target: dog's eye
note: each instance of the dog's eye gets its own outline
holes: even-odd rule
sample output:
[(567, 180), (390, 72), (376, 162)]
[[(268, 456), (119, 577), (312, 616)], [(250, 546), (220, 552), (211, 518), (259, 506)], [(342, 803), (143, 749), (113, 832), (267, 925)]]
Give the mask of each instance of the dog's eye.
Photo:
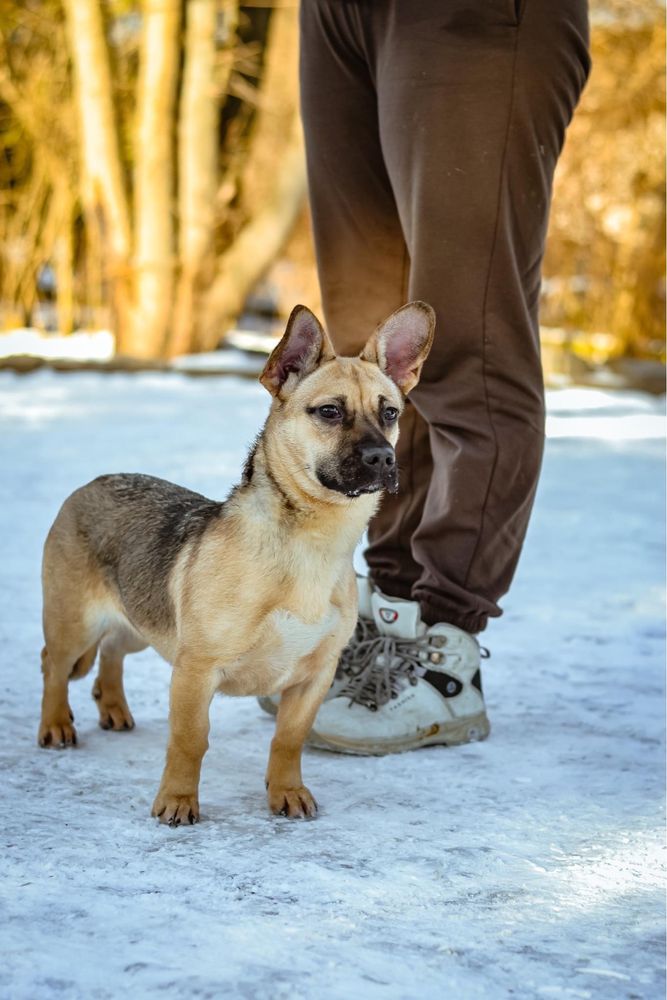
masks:
[(384, 421), (389, 423), (394, 422), (397, 418), (399, 412), (397, 408), (393, 407), (386, 407), (383, 412), (383, 417)]
[(340, 419), (342, 416), (342, 412), (340, 408), (332, 404), (326, 404), (317, 408), (317, 411), (319, 416), (328, 421), (334, 421)]

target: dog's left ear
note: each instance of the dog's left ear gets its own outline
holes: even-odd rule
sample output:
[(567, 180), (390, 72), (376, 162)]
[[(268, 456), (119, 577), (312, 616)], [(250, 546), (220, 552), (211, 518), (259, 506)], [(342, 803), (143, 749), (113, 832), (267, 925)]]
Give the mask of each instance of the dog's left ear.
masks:
[(335, 356), (333, 348), (321, 324), (310, 310), (302, 305), (297, 305), (290, 315), (284, 335), (270, 356), (260, 376), (260, 381), (273, 396), (279, 396), (283, 387), (290, 390), (300, 380), (313, 371), (326, 358)]
[(423, 364), (427, 357), (432, 344), (435, 326), (435, 313), (431, 306), (421, 301), (414, 301), (400, 308), (381, 324), (369, 340), (361, 354), (361, 359), (377, 364), (385, 374), (389, 376), (405, 396), (418, 383)]

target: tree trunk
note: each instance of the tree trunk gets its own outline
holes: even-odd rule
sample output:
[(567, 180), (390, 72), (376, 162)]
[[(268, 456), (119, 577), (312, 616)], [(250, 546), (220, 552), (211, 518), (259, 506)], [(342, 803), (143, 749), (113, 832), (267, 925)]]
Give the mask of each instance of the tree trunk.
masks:
[(108, 254), (108, 271), (118, 344), (121, 349), (130, 332), (128, 328), (130, 299), (129, 262), (131, 250), (131, 228), (113, 100), (110, 63), (101, 10), (98, 0), (64, 0), (75, 76), (75, 98), (78, 114), (83, 173), (82, 194), (87, 216), (99, 219), (101, 231), (100, 235)]
[(204, 310), (205, 319), (197, 346), (201, 350), (212, 350), (218, 345), (224, 333), (239, 314), (250, 291), (270, 266), (290, 235), (303, 204), (306, 192), (306, 178), (302, 131), (299, 118), (295, 115), (287, 146), (273, 175), (274, 183), (270, 198), (258, 215), (244, 228), (229, 248), (218, 261), (218, 275), (207, 293)]
[(205, 350), (213, 349), (240, 312), (249, 292), (269, 267), (289, 236), (306, 194), (306, 180), (302, 130), (298, 110), (298, 11), (296, 7), (277, 7), (272, 11), (257, 119), (251, 138), (251, 148), (242, 174), (244, 200), (247, 205), (258, 206), (227, 251), (218, 260), (216, 277), (205, 297), (202, 312), (202, 325), (196, 339), (197, 348)]
[[(238, 12), (238, 0), (226, 0), (222, 8), (225, 17), (226, 45), (221, 54), (216, 47), (217, 0), (190, 0), (186, 9), (185, 52), (183, 79), (179, 113), (179, 194), (178, 203), (179, 225), (179, 275), (173, 324), (168, 350), (170, 356), (185, 353), (192, 347), (193, 333), (199, 322), (199, 302), (202, 278), (201, 271), (212, 251), (217, 183), (218, 143), (218, 121), (220, 94), (225, 91), (232, 65), (235, 34)], [(224, 59), (222, 80), (216, 80), (216, 62), (222, 53)]]
[(134, 357), (155, 358), (165, 356), (173, 307), (175, 267), (174, 211), (174, 121), (180, 50), (181, 0), (144, 0), (138, 93), (135, 183), (135, 299), (131, 351)]

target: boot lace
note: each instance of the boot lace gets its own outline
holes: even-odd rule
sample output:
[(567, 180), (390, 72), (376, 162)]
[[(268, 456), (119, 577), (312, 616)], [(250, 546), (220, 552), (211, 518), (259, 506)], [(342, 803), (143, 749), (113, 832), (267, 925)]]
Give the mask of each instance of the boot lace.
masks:
[[(443, 664), (449, 659), (456, 661), (460, 659), (459, 654), (441, 651), (446, 641), (445, 637), (426, 634), (420, 637), (407, 639), (379, 634), (373, 622), (368, 622), (371, 628), (365, 630), (364, 637), (357, 640), (357, 632), (341, 657), (341, 670), (344, 657), (347, 680), (338, 695), (349, 698), (349, 704), (357, 703), (374, 712), (399, 695), (408, 683), (414, 686), (429, 668), (429, 663)], [(480, 655), (484, 660), (490, 656), (488, 649), (480, 646)]]
[(358, 652), (359, 648), (376, 638), (380, 634), (373, 620), (359, 617), (352, 637), (341, 653), (336, 673), (337, 680), (356, 675), (361, 668)]

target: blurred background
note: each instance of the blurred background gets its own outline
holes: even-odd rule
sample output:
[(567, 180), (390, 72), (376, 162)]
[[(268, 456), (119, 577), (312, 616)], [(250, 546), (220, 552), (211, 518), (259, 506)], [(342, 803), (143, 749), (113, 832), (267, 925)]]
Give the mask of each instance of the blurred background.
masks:
[[(0, 5), (0, 342), (3, 356), (33, 353), (27, 344), (57, 341), (64, 356), (63, 338), (84, 330), (106, 339), (90, 355), (164, 364), (174, 357), (228, 348), (265, 351), (279, 332), (292, 306), (300, 301), (320, 310), (309, 223), (297, 83), (298, 3), (239, 4), (233, 0), (27, 0)], [(605, 371), (612, 380), (664, 392), (665, 328), (665, 12), (662, 0), (593, 0), (591, 7), (593, 72), (570, 130), (557, 174), (543, 282), (542, 337), (547, 378), (584, 380)]]

